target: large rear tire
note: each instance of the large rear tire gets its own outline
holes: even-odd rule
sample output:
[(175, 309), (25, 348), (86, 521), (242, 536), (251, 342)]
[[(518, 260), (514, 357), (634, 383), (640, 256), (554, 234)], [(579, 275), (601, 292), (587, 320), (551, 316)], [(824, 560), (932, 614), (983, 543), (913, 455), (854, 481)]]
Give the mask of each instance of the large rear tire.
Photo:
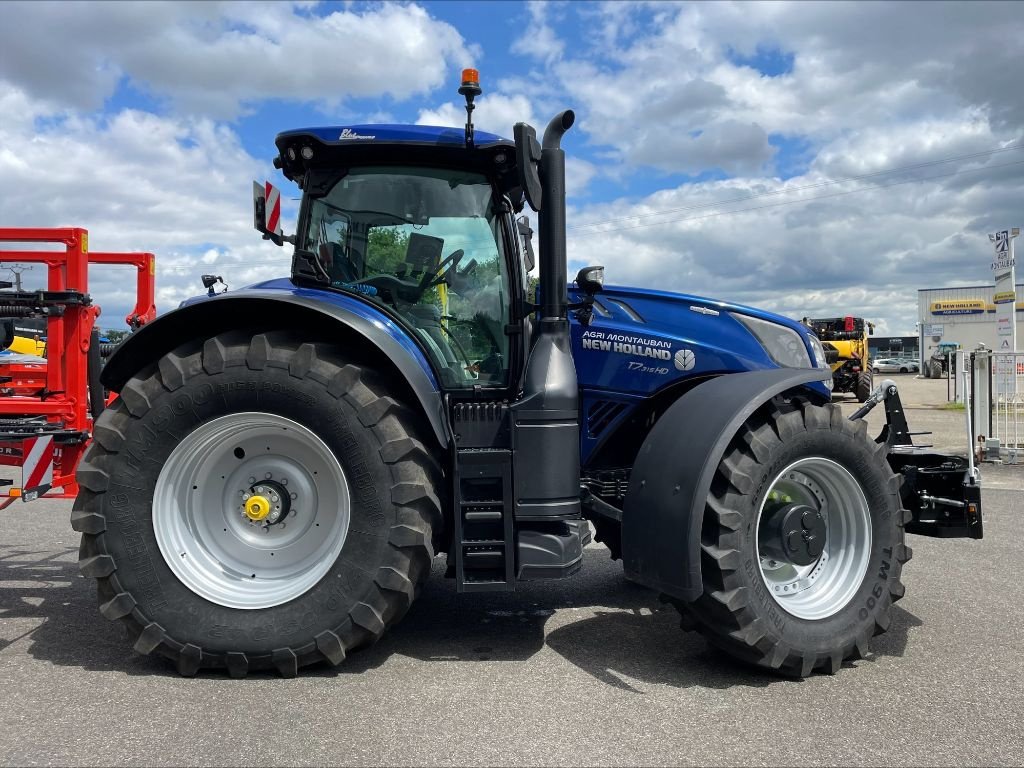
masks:
[(858, 375), (856, 394), (857, 401), (861, 403), (865, 402), (870, 397), (873, 386), (873, 374), (869, 371), (861, 371)]
[(943, 368), (942, 363), (934, 359), (928, 362), (928, 367), (930, 378), (935, 379), (944, 378)]
[(170, 353), (128, 382), (96, 423), (95, 438), (80, 465), (77, 479), (83, 488), (74, 505), (71, 525), (82, 534), (79, 564), (84, 575), (97, 579), (101, 614), (124, 623), (137, 651), (169, 657), (184, 676), (212, 667), (241, 677), (251, 670), (275, 669), (286, 677), (317, 661), (341, 664), (349, 651), (373, 643), (405, 614), (429, 570), (441, 524), (438, 470), (417, 435), (418, 422), (392, 391), (366, 368), (343, 360), (332, 347), (300, 342), (281, 333), (253, 336), (225, 335)]
[(904, 515), (899, 500), (900, 481), (886, 463), (886, 447), (869, 441), (864, 421), (849, 422), (836, 405), (817, 406), (800, 400), (770, 404), (752, 416), (734, 439), (716, 472), (706, 506), (702, 534), (703, 595), (691, 603), (679, 603), (684, 628), (698, 629), (713, 644), (741, 660), (790, 676), (806, 676), (819, 669), (834, 674), (846, 659), (864, 657), (871, 637), (889, 628), (891, 604), (904, 595), (900, 571), (912, 552), (904, 543)]

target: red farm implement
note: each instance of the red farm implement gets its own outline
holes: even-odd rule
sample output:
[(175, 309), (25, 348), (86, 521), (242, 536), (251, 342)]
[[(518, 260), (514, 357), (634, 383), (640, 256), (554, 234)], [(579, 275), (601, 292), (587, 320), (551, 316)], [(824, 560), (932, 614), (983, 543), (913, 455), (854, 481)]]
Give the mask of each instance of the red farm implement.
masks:
[(13, 244), (0, 249), (0, 263), (28, 263), (45, 265), (47, 272), (47, 288), (42, 290), (12, 290), (9, 283), (2, 284), (0, 295), (0, 321), (45, 320), (45, 358), (15, 355), (0, 357), (0, 465), (22, 468), (21, 486), (13, 479), (0, 479), (8, 493), (0, 493), (0, 509), (20, 498), (26, 502), (47, 493), (54, 498), (74, 498), (78, 492), (74, 473), (91, 436), (93, 422), (105, 405), (99, 373), (102, 364), (101, 346), (95, 324), (100, 312), (88, 291), (89, 264), (126, 265), (136, 268), (136, 306), (125, 320), (132, 331), (155, 318), (154, 293), (155, 257), (150, 253), (88, 252), (88, 231), (81, 228), (0, 228), (0, 244)]

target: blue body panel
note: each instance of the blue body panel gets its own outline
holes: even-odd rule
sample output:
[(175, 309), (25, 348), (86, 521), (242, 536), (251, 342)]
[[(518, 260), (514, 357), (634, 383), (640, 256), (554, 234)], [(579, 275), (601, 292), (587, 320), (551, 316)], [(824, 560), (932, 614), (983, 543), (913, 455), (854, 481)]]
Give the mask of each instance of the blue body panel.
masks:
[[(729, 313), (748, 315), (794, 329), (804, 340), (809, 361), (815, 359), (808, 341), (809, 331), (796, 321), (753, 308), (691, 295), (608, 286), (596, 297), (605, 312), (595, 311), (591, 325), (585, 327), (571, 314), (573, 355), (581, 392), (581, 461), (584, 468), (602, 442), (633, 412), (634, 408), (665, 389), (686, 379), (779, 367), (750, 332)], [(589, 418), (594, 407), (601, 416), (598, 434), (591, 434)], [(812, 386), (828, 397), (828, 390), (823, 382)], [(571, 301), (578, 301), (582, 296), (570, 286)], [(625, 408), (610, 408), (605, 402), (624, 404)]]
[[(696, 296), (629, 288), (607, 287), (597, 296), (602, 311), (595, 311), (591, 325), (584, 326), (570, 313), (572, 349), (581, 395), (581, 466), (585, 467), (603, 441), (642, 404), (669, 387), (694, 377), (705, 378), (729, 373), (778, 368), (755, 337), (729, 313), (745, 314), (794, 329), (804, 339), (809, 359), (813, 359), (808, 330), (796, 321), (757, 309)], [(273, 291), (331, 305), (369, 321), (393, 339), (424, 372), (436, 392), (442, 392), (437, 377), (422, 350), (402, 328), (372, 304), (344, 293), (297, 286), (286, 277), (255, 284), (231, 293), (235, 296), (246, 291)], [(593, 435), (589, 428), (593, 414), (602, 414), (600, 431)], [(182, 306), (207, 301), (217, 301), (217, 297), (199, 296), (183, 301)], [(823, 382), (809, 385), (827, 397), (830, 393)], [(578, 301), (582, 296), (570, 285), (570, 301)]]
[(247, 290), (276, 291), (302, 298), (338, 307), (370, 322), (393, 338), (424, 372), (436, 391), (441, 392), (434, 372), (420, 348), (407, 333), (388, 316), (371, 305), (352, 296), (337, 292), (306, 288), (295, 285), (289, 278), (278, 278), (247, 286), (231, 293), (210, 297), (204, 295), (191, 298), (182, 302), (181, 307), (205, 301), (216, 301), (218, 296), (237, 295)]
[[(276, 141), (280, 144), (281, 140), (297, 136), (313, 136), (325, 144), (334, 145), (366, 142), (396, 144), (413, 144), (443, 146), (465, 146), (465, 131), (461, 128), (430, 126), (390, 124), (373, 124), (368, 125), (332, 126), (289, 130), (278, 134)], [(474, 142), (477, 147), (485, 147), (497, 144), (514, 145), (511, 141), (491, 133), (474, 130)]]

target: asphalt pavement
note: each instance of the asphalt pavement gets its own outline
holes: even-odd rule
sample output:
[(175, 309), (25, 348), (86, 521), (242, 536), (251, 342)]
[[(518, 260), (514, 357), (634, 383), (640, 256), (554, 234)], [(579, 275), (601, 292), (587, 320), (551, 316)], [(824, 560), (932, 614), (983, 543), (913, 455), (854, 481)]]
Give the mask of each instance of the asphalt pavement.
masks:
[[(40, 500), (0, 512), (0, 765), (295, 765), (300, 764), (485, 765), (1020, 765), (1024, 759), (1024, 539), (1024, 466), (984, 466), (986, 537), (982, 542), (909, 537), (915, 555), (903, 573), (908, 595), (896, 606), (890, 631), (874, 640), (872, 658), (846, 665), (838, 674), (796, 681), (776, 678), (736, 664), (678, 626), (678, 615), (649, 592), (626, 582), (601, 545), (587, 548), (583, 572), (566, 581), (526, 583), (515, 594), (457, 595), (439, 558), (431, 580), (404, 621), (373, 648), (353, 655), (339, 670), (316, 668), (291, 681), (261, 674), (239, 681), (211, 674), (181, 679), (161, 661), (135, 655), (119, 627), (98, 615), (92, 582), (76, 572), (77, 536), (69, 526), (70, 502)], [(958, 414), (932, 408), (954, 441)]]

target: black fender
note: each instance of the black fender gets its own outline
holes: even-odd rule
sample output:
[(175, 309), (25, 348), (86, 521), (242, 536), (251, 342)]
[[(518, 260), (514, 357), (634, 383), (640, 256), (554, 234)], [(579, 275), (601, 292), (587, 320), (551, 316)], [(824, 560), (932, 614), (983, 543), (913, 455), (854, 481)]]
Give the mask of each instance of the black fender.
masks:
[(352, 298), (330, 295), (324, 299), (291, 291), (247, 289), (188, 304), (165, 314), (132, 334), (122, 342), (103, 368), (101, 381), (108, 389), (118, 392), (129, 379), (173, 350), (189, 342), (206, 339), (221, 333), (240, 330), (253, 333), (293, 329), (308, 333), (311, 339), (328, 339), (369, 359), (399, 385), (404, 384), (420, 406), (440, 445), (445, 448), (450, 442), (441, 392), (425, 355), (408, 334), (385, 314)]
[[(753, 412), (777, 394), (832, 377), (829, 369), (794, 369), (782, 368), (730, 374), (706, 381), (681, 396), (654, 425), (635, 459), (625, 500), (621, 533), (624, 568), (630, 579), (676, 598), (693, 601), (703, 593), (700, 550), (705, 501), (715, 472), (732, 438)], [(803, 387), (807, 397), (814, 402), (826, 402), (822, 393)]]

